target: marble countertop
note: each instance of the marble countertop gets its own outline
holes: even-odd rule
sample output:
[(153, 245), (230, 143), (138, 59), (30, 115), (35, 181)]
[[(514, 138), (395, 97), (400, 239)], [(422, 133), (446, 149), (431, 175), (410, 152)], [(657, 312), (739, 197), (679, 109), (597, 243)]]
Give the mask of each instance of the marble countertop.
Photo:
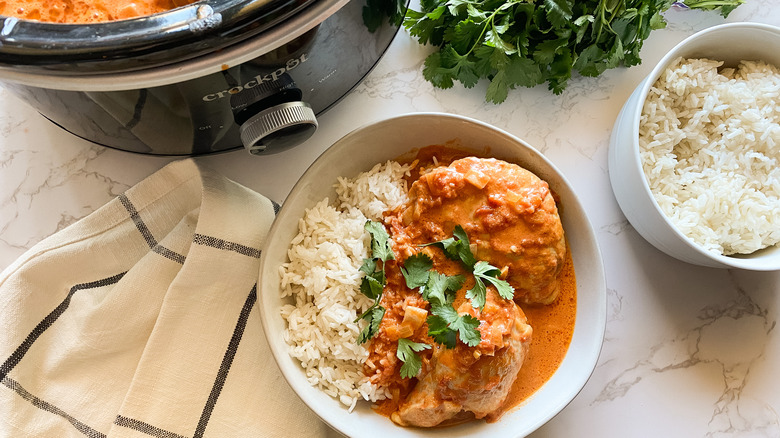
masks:
[[(422, 78), (422, 63), (430, 48), (421, 46), (402, 30), (373, 72), (339, 104), (319, 117), (320, 128), (306, 144), (275, 155), (251, 158), (242, 150), (196, 159), (280, 203), (309, 164), (333, 142), (361, 124), (401, 113), (427, 111), (456, 113), (481, 120), (520, 136), (545, 154), (569, 179), (582, 200), (595, 230), (603, 254), (608, 292), (608, 321), (600, 360), (590, 380), (573, 402), (532, 436), (674, 437), (780, 437), (780, 340), (776, 327), (780, 305), (780, 272), (767, 273), (704, 268), (686, 264), (659, 252), (639, 236), (622, 214), (612, 194), (607, 167), (608, 142), (614, 120), (627, 97), (665, 52), (693, 32), (727, 21), (751, 21), (780, 25), (780, 0), (749, 0), (725, 20), (714, 12), (668, 10), (668, 28), (654, 32), (645, 43), (640, 66), (610, 70), (597, 78), (574, 77), (563, 95), (555, 96), (543, 87), (515, 90), (501, 106), (484, 102), (485, 83), (467, 91), (457, 84), (452, 90), (436, 90)], [(139, 155), (99, 147), (61, 130), (0, 87), (0, 270), (8, 265), (32, 245), (85, 216), (174, 159)]]

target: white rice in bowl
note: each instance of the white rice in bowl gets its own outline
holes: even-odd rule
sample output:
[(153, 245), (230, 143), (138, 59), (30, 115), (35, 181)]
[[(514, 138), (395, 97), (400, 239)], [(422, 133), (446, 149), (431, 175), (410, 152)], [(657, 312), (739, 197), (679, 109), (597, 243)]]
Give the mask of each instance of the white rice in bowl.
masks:
[(326, 198), (307, 211), (299, 221), (299, 233), (292, 241), (288, 254), (289, 261), (280, 267), (282, 297), (292, 297), (295, 304), (284, 305), (280, 311), (288, 326), (284, 334), (291, 355), (300, 361), (310, 383), (341, 402), (351, 410), (360, 399), (374, 401), (387, 398), (386, 391), (368, 382), (362, 370), (363, 364), (368, 357), (368, 352), (364, 346), (356, 343), (364, 321), (355, 322), (356, 318), (374, 302), (360, 292), (361, 275), (358, 270), (364, 259), (369, 257), (370, 235), (363, 229), (367, 220), (380, 220), (384, 211), (400, 206), (408, 200), (406, 183), (403, 178), (409, 171), (411, 166), (389, 161), (351, 179), (339, 178), (335, 186), (338, 199), (332, 206)]
[(665, 214), (680, 231), (705, 249), (726, 255), (750, 253), (780, 242), (780, 73), (776, 67), (762, 62), (743, 61), (735, 68), (721, 68), (723, 62), (704, 59), (688, 59), (678, 58), (664, 71), (648, 93), (640, 120), (639, 145), (644, 172), (656, 201)]

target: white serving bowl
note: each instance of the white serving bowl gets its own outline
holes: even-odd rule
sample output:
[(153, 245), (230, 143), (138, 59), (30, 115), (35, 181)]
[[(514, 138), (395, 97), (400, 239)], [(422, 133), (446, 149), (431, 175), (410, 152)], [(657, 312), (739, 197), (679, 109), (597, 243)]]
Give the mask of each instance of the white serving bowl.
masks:
[(653, 197), (642, 167), (638, 142), (640, 118), (649, 90), (669, 64), (679, 57), (692, 58), (706, 58), (724, 61), (726, 66), (735, 66), (742, 60), (760, 60), (780, 66), (780, 28), (770, 25), (754, 23), (730, 23), (709, 28), (695, 34), (678, 44), (663, 57), (651, 72), (636, 88), (623, 107), (615, 123), (611, 136), (608, 160), (611, 184), (616, 198), (625, 216), (641, 236), (658, 249), (675, 258), (696, 265), (721, 268), (737, 268), (761, 271), (780, 270), (780, 247), (776, 245), (748, 255), (736, 255), (726, 256), (706, 250), (688, 238), (672, 224)]
[[(348, 134), (333, 145), (316, 160), (297, 183), (284, 203), (270, 231), (261, 257), (259, 307), (265, 332), (275, 359), (288, 383), (306, 404), (327, 424), (347, 436), (440, 437), (486, 436), (507, 438), (525, 436), (544, 424), (566, 406), (584, 386), (596, 364), (602, 343), (606, 320), (606, 287), (601, 256), (593, 230), (580, 202), (564, 176), (542, 155), (523, 141), (505, 132), (478, 121), (453, 115), (429, 113), (418, 113), (391, 118), (364, 126)], [(519, 406), (509, 411), (497, 422), (489, 424), (481, 420), (456, 426), (430, 429), (404, 428), (395, 425), (387, 418), (373, 412), (367, 402), (361, 403), (351, 414), (339, 402), (308, 383), (300, 363), (290, 356), (282, 334), (286, 326), (279, 311), (282, 304), (278, 266), (287, 260), (287, 251), (291, 241), (298, 231), (297, 225), (305, 210), (325, 197), (336, 198), (332, 185), (338, 176), (354, 177), (378, 163), (397, 158), (425, 146), (444, 143), (457, 140), (460, 147), (518, 163), (545, 179), (560, 198), (562, 223), (572, 252), (577, 283), (577, 304), (575, 328), (571, 345), (559, 369), (539, 391)]]

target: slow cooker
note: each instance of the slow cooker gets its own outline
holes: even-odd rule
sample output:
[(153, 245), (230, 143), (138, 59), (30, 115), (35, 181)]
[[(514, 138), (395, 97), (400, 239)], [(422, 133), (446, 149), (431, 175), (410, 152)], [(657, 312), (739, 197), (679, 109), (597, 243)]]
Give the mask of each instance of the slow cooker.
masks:
[(0, 17), (0, 80), (5, 87), (57, 125), (78, 136), (101, 145), (122, 150), (154, 155), (201, 155), (244, 147), (253, 154), (275, 153), (302, 143), (318, 128), (317, 116), (340, 100), (368, 74), (386, 50), (398, 30), (408, 0), (204, 0), (163, 13), (133, 19), (93, 24), (57, 24)]

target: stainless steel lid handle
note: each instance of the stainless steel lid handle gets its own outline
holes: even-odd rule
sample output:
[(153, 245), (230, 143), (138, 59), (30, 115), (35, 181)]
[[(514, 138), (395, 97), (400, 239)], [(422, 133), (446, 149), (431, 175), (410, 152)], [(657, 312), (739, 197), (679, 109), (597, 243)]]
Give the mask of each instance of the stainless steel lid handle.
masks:
[(282, 103), (266, 109), (254, 115), (248, 119), (240, 127), (240, 134), (243, 145), (250, 153), (255, 155), (276, 153), (302, 143), (314, 134), (318, 125), (315, 114), (310, 105), (304, 102), (298, 101)]

